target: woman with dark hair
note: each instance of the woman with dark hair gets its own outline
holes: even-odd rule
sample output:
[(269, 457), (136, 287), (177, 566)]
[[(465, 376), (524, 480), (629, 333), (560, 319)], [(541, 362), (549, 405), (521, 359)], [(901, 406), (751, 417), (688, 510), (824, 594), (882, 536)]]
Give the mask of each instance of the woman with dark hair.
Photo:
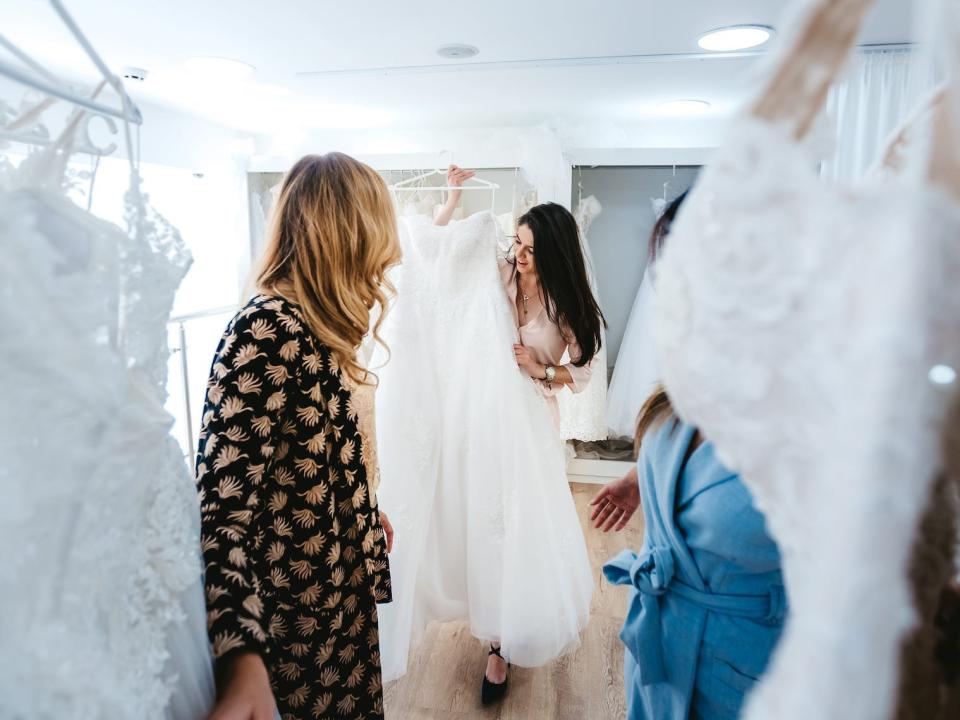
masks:
[[(545, 203), (532, 208), (519, 219), (510, 257), (501, 260), (501, 276), (516, 316), (520, 342), (513, 347), (518, 366), (532, 378), (550, 405), (555, 420), (559, 425), (559, 412), (556, 395), (566, 387), (575, 392), (583, 391), (590, 379), (595, 358), (601, 347), (605, 319), (591, 288), (577, 224), (572, 214), (558, 203)], [(460, 192), (454, 190), (435, 221), (437, 225), (447, 225), (460, 199)], [(475, 174), (452, 165), (448, 172), (448, 183), (457, 187)], [(561, 363), (565, 354), (570, 358), (568, 364)]]
[[(559, 431), (559, 412), (556, 395), (566, 387), (577, 393), (587, 386), (601, 342), (605, 320), (590, 286), (576, 221), (568, 210), (550, 202), (533, 208), (521, 217), (510, 254), (499, 259), (500, 274), (517, 330), (513, 353), (517, 366), (532, 379), (551, 412), (534, 413), (544, 410), (535, 400), (524, 412), (531, 425), (549, 425), (550, 413)], [(544, 623), (544, 634), (557, 636), (555, 642), (547, 638), (525, 641), (529, 645), (556, 646), (557, 652), (539, 654), (539, 659), (553, 658), (576, 647), (565, 639), (573, 623), (582, 631), (587, 617), (592, 586), (585, 544), (567, 488), (543, 488), (541, 511), (551, 511), (550, 525), (565, 545), (564, 552), (567, 577), (557, 583), (553, 605), (558, 617)], [(516, 632), (513, 638), (501, 636), (492, 641), (480, 696), (485, 705), (499, 699), (507, 688), (507, 659), (518, 663), (524, 649), (516, 647)], [(558, 483), (563, 481), (563, 450), (559, 433), (549, 428), (542, 435), (548, 441), (532, 452), (556, 452), (556, 457), (537, 459), (542, 466), (556, 466)], [(519, 619), (525, 612), (544, 613), (529, 592), (522, 602), (503, 608), (502, 615)], [(461, 191), (454, 190), (433, 224), (447, 226), (460, 200)], [(447, 184), (457, 188), (474, 174), (451, 165)], [(509, 564), (543, 562), (520, 547)], [(485, 566), (473, 559), (470, 572), (486, 573)], [(447, 537), (453, 547), (460, 541), (458, 528)], [(567, 504), (553, 505), (547, 499), (565, 495)], [(515, 552), (512, 548), (497, 560), (504, 563)], [(537, 485), (534, 478), (525, 478), (527, 488)], [(492, 568), (491, 579), (499, 572)], [(502, 654), (499, 639), (504, 639)]]
[[(737, 474), (722, 465), (712, 444), (677, 415), (662, 385), (652, 394), (639, 413), (636, 429), (639, 458), (637, 467), (620, 480), (608, 484), (593, 501), (592, 523), (605, 531), (622, 529), (639, 506), (645, 517), (645, 539), (640, 555), (626, 550), (603, 568), (610, 583), (631, 585), (628, 615), (620, 636), (625, 645), (625, 683), (629, 720), (732, 720), (739, 717), (746, 696), (764, 671), (781, 634), (787, 609), (778, 549), (766, 530), (764, 516), (754, 508), (752, 496)], [(682, 195), (669, 206), (652, 233), (649, 250), (653, 259), (661, 251), (682, 201)]]

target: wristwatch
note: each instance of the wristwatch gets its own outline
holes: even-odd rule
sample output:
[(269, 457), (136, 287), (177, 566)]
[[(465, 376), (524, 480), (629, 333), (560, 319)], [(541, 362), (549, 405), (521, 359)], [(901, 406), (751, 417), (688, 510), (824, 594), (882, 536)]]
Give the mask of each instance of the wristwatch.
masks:
[(556, 376), (556, 368), (549, 365), (545, 367), (545, 373), (544, 378), (545, 382), (549, 384), (553, 382)]

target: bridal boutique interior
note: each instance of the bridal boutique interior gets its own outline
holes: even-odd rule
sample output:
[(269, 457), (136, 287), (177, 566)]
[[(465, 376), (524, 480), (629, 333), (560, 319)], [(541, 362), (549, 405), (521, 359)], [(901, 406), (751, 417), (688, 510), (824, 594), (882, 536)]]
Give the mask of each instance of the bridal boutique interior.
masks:
[[(3, 340), (0, 539), (13, 551), (0, 564), (0, 718), (204, 718), (216, 703), (213, 655), (234, 650), (240, 636), (207, 637), (203, 615), (228, 589), (204, 583), (215, 541), (201, 534), (196, 485), (210, 418), (248, 409), (212, 409), (225, 333), (256, 289), (252, 281), (275, 228), (285, 177), (303, 155), (345, 152), (376, 171), (388, 193), (406, 260), (388, 278), (401, 292), (384, 310), (388, 354), (369, 335), (356, 354), (384, 383), (362, 455), (376, 466), (382, 509), (396, 529), (391, 602), (380, 607), (383, 675), (362, 684), (378, 702), (366, 717), (586, 720), (721, 718), (927, 719), (960, 717), (960, 596), (957, 560), (960, 255), (957, 227), (960, 11), (952, 0), (765, 0), (575, 3), (568, 0), (480, 3), (214, 3), (81, 0), (0, 0), (0, 336)], [(480, 320), (508, 305), (465, 280), (456, 288), (410, 276), (413, 268), (456, 275), (458, 261), (434, 242), (490, 242), (486, 278), (493, 286), (493, 257), (514, 264), (524, 215), (546, 202), (561, 205), (576, 222), (586, 281), (606, 320), (588, 381), (557, 393), (558, 462), (549, 439), (498, 393), (520, 379), (482, 339), (524, 330)], [(688, 576), (698, 547), (749, 526), (744, 513), (698, 537), (682, 517), (701, 495), (687, 486), (662, 515), (677, 524), (664, 541), (654, 521), (656, 460), (634, 441), (640, 411), (661, 386), (673, 418), (696, 434), (675, 481), (714, 450), (779, 549), (783, 580), (752, 624), (785, 627), (758, 666), (691, 661), (689, 683), (670, 657), (675, 607), (696, 605), (697, 644), (724, 643), (710, 579)], [(277, 718), (357, 718), (360, 663), (341, 680), (320, 651), (308, 664), (275, 661)], [(543, 617), (528, 616), (543, 645), (482, 628), (478, 606), (506, 616), (542, 591)], [(431, 510), (463, 513), (465, 559), (490, 544), (505, 569), (465, 570)], [(509, 689), (497, 705), (482, 705), (476, 691), (489, 651), (509, 664)], [(645, 502), (626, 511), (595, 502), (632, 472)], [(266, 534), (230, 554), (237, 586), (261, 587), (244, 575)], [(247, 631), (281, 642), (283, 624), (259, 630), (259, 588), (245, 602)], [(233, 537), (259, 506), (256, 491), (216, 537)], [(216, 485), (220, 500), (242, 491), (232, 475)], [(620, 576), (607, 562), (621, 552), (633, 553)], [(462, 184), (447, 176), (450, 165), (477, 173)], [(261, 582), (280, 593), (290, 567)], [(715, 692), (740, 704), (697, 707)], [(567, 571), (570, 587), (554, 593), (546, 584)], [(570, 350), (550, 370), (576, 367)], [(718, 598), (754, 596), (741, 584)], [(268, 502), (272, 513), (287, 503), (285, 490)], [(622, 528), (600, 527), (613, 508)], [(527, 463), (532, 447), (552, 459)]]

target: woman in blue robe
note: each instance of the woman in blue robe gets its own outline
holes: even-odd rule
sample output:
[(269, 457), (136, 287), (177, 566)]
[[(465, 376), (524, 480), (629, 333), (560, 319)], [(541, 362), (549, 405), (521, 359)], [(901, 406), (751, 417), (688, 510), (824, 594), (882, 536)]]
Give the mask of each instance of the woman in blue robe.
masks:
[[(624, 551), (603, 568), (609, 582), (631, 586), (627, 618), (620, 636), (625, 645), (625, 683), (629, 720), (733, 720), (740, 715), (746, 696), (764, 672), (781, 633), (787, 610), (778, 548), (766, 531), (764, 517), (755, 509), (750, 493), (739, 477), (718, 460), (713, 445), (675, 414), (666, 393), (659, 388), (641, 410), (637, 429), (640, 451), (636, 470), (606, 487), (594, 501), (593, 524), (606, 530), (622, 529), (639, 504), (645, 518), (645, 537), (641, 552)], [(656, 229), (652, 244), (656, 251), (679, 204), (676, 200)]]

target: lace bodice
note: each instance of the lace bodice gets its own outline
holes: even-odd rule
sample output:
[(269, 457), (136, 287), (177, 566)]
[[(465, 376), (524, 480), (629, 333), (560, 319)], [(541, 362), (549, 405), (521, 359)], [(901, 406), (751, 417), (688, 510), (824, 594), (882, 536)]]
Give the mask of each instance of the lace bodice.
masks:
[[(607, 401), (607, 361), (606, 334), (604, 330), (602, 343), (593, 363), (593, 370), (585, 387), (578, 393), (564, 392), (558, 393), (561, 433), (563, 438), (587, 441), (605, 440), (609, 434), (606, 415)], [(602, 206), (595, 196), (591, 195), (581, 201), (576, 209), (575, 216), (580, 233), (581, 247), (587, 267), (592, 292), (599, 299), (596, 274), (588, 236), (589, 228), (602, 211)]]
[(164, 408), (167, 353), (165, 327), (176, 289), (189, 265), (189, 256), (176, 232), (149, 209), (135, 182), (127, 201), (128, 232), (89, 216), (56, 191), (56, 182), (36, 183), (29, 165), (0, 181), (0, 286), (4, 297), (0, 314), (4, 340), (0, 393), (4, 398), (0, 444), (5, 499), (0, 510), (0, 541), (8, 550), (0, 567), (0, 585), (17, 593), (6, 597), (0, 620), (0, 662), (5, 712), (16, 718), (162, 718), (175, 680), (166, 647), (171, 624), (183, 621), (183, 598), (189, 587), (199, 591), (199, 521), (195, 493), (178, 444), (168, 435), (173, 421)]
[[(658, 265), (656, 311), (664, 381), (677, 410), (714, 442), (723, 461), (743, 474), (782, 549), (792, 617), (770, 674), (753, 698), (749, 718), (888, 718), (896, 685), (899, 640), (913, 620), (906, 570), (911, 538), (938, 463), (938, 424), (950, 393), (927, 380), (933, 365), (960, 367), (960, 297), (955, 288), (960, 272), (960, 208), (937, 189), (903, 182), (838, 193), (819, 183), (811, 157), (781, 130), (759, 120), (741, 119), (727, 144), (704, 174), (677, 222)], [(877, 692), (848, 697), (850, 688), (878, 688)]]

